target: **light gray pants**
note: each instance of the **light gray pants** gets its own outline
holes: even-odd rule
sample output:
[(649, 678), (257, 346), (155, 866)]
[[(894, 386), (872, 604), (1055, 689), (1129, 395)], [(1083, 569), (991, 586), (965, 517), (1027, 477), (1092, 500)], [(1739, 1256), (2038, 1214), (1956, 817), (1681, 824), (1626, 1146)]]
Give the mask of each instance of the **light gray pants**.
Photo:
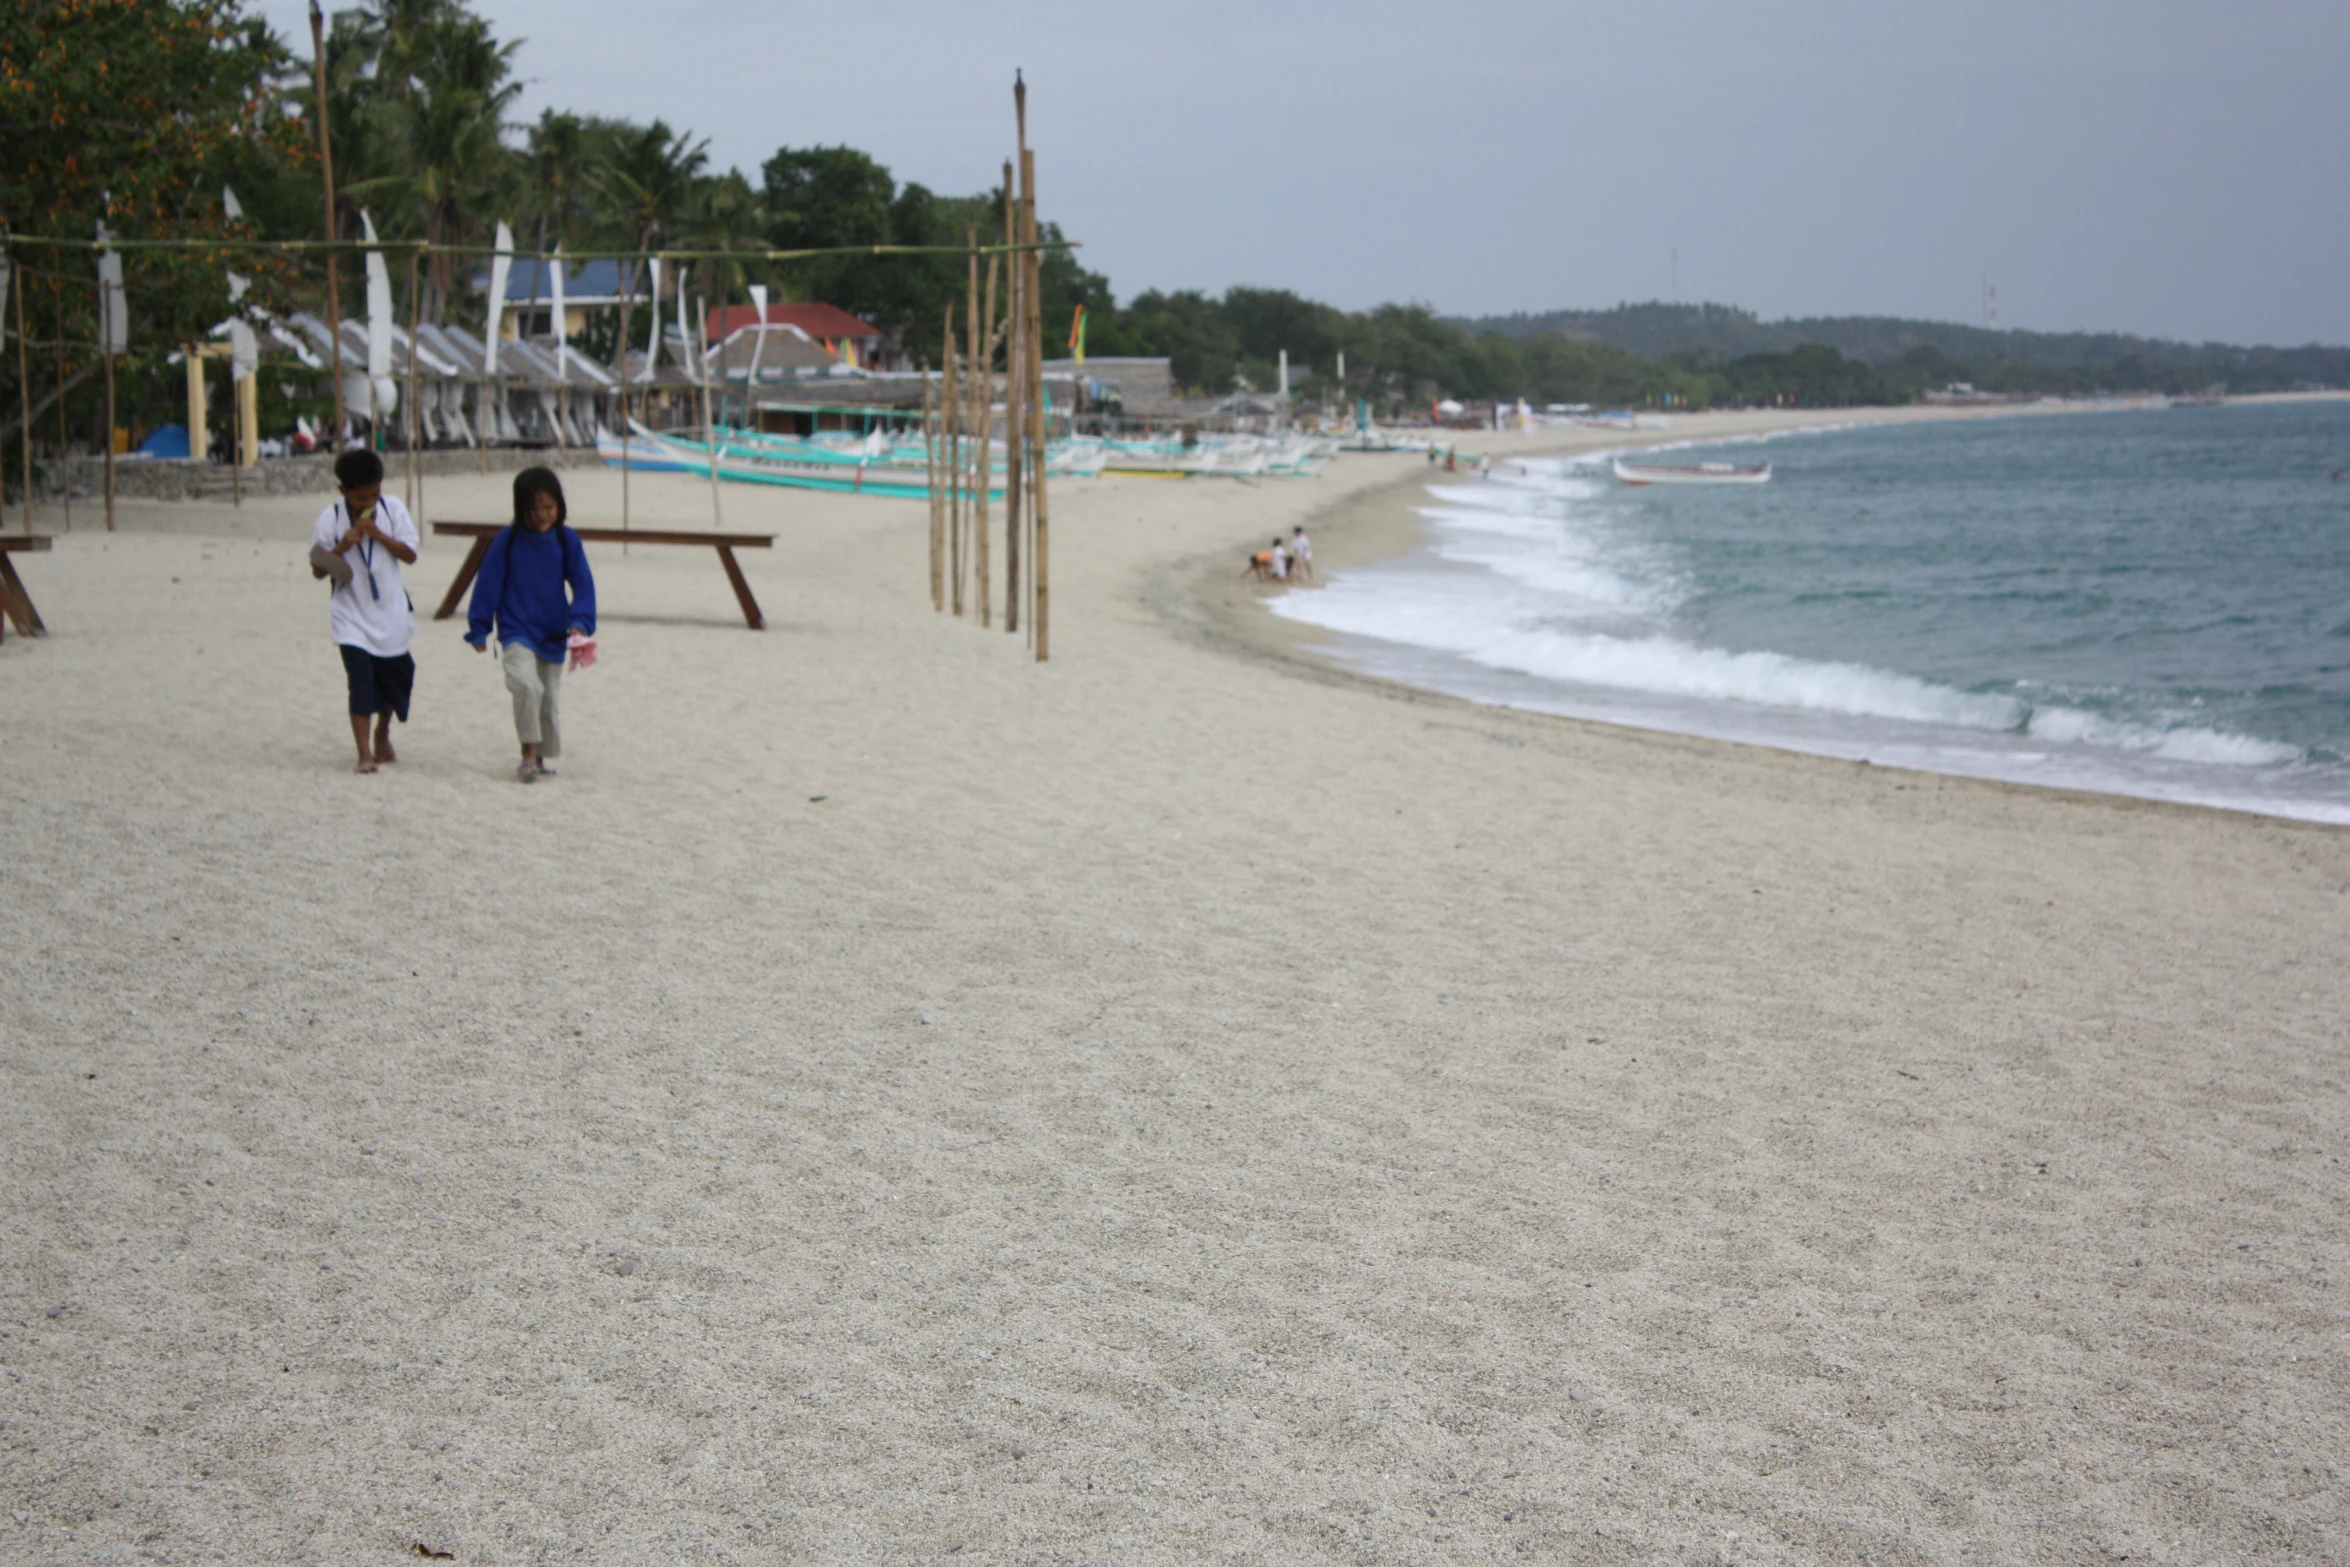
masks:
[(528, 644), (501, 642), (500, 652), (506, 685), (511, 693), (519, 742), (537, 746), (542, 758), (556, 758), (561, 752), (558, 723), (559, 694), (564, 663), (542, 661)]

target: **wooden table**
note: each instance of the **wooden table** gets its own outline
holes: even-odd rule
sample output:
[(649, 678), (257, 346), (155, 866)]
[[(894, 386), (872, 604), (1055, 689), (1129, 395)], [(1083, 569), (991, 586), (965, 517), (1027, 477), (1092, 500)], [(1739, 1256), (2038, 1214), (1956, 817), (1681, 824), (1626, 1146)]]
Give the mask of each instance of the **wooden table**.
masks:
[(14, 621), (20, 633), (31, 636), (46, 636), (46, 627), (9, 558), (13, 552), (48, 552), (52, 546), (51, 536), (22, 534), (0, 535), (0, 611), (0, 643), (6, 639), (5, 621)]
[[(585, 542), (714, 547), (734, 591), (749, 629), (763, 630), (764, 618), (733, 552), (737, 548), (772, 548), (774, 535), (638, 530), (573, 526), (572, 530)], [(431, 525), (434, 535), (469, 537), (475, 540), (456, 577), (433, 617), (436, 621), (451, 618), (475, 578), (492, 539), (507, 524), (472, 522), (435, 522)]]

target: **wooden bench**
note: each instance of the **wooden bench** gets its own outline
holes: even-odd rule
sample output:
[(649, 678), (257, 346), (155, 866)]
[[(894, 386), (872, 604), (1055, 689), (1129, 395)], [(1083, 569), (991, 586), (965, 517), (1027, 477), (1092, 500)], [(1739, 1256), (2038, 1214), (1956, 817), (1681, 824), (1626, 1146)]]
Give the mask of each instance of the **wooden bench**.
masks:
[(9, 558), (11, 554), (18, 552), (48, 552), (52, 546), (51, 536), (23, 534), (0, 535), (0, 612), (0, 642), (4, 642), (6, 634), (5, 623), (12, 620), (21, 633), (30, 636), (46, 636), (46, 627)]
[[(764, 618), (733, 552), (737, 548), (772, 548), (774, 535), (663, 531), (571, 526), (583, 542), (701, 546), (715, 548), (750, 630), (763, 630)], [(436, 621), (451, 618), (473, 582), (493, 538), (507, 524), (474, 522), (435, 522), (431, 525), (434, 535), (469, 537), (475, 540), (456, 577), (433, 617)]]

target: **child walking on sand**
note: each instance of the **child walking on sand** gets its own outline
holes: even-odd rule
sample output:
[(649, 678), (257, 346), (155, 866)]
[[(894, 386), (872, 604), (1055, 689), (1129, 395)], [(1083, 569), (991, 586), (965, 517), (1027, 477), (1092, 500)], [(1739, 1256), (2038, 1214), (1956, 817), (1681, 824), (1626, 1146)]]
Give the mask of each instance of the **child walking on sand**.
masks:
[(571, 636), (593, 637), (596, 621), (595, 589), (580, 539), (566, 524), (567, 507), (558, 478), (550, 469), (535, 466), (518, 474), (513, 485), (514, 521), (492, 539), (473, 589), (466, 642), (483, 652), (494, 624), (506, 683), (512, 697), (521, 758), (516, 777), (526, 785), (556, 772), (546, 761), (561, 755), (557, 700)]
[(389, 736), (393, 718), (408, 722), (415, 666), (408, 649), (415, 630), (414, 610), (402, 581), (401, 566), (416, 561), (419, 533), (399, 500), (381, 494), (383, 463), (373, 451), (361, 449), (339, 455), (333, 467), (342, 499), (322, 512), (314, 525), (310, 558), (314, 578), (331, 578), (330, 627), (346, 672), (351, 730), (357, 754), (356, 773), (371, 774), (397, 758)]

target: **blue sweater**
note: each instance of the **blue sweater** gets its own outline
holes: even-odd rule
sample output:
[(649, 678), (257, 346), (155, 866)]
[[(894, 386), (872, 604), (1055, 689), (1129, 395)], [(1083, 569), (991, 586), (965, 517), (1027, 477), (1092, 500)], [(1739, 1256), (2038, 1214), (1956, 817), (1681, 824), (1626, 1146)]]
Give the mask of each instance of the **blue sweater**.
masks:
[(494, 537), (486, 553), (471, 596), (467, 642), (484, 646), (494, 621), (501, 642), (528, 644), (545, 662), (563, 662), (569, 630), (575, 627), (592, 636), (597, 626), (594, 583), (579, 536), (565, 525), (541, 533), (510, 525)]

